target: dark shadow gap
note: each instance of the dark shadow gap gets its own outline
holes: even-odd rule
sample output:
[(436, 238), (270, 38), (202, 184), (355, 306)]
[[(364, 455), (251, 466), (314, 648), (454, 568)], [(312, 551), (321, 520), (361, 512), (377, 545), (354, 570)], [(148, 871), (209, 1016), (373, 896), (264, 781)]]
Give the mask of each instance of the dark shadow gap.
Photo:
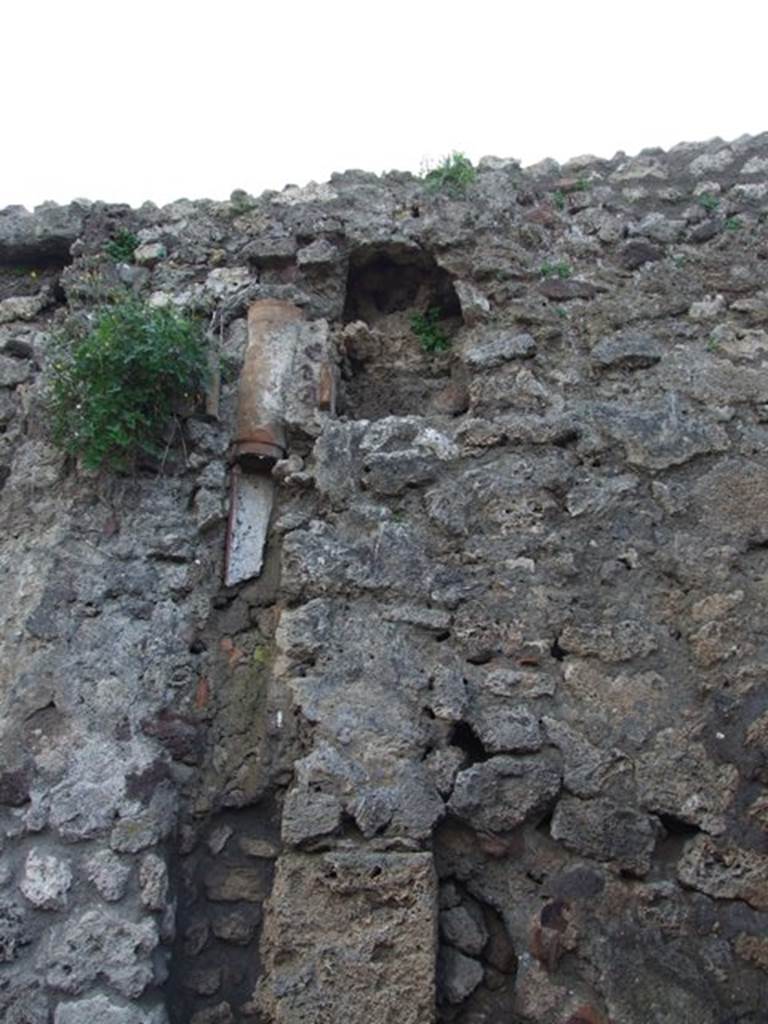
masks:
[(466, 755), (468, 766), (487, 761), (492, 755), (488, 753), (482, 742), (468, 723), (462, 721), (457, 723), (453, 728), (449, 740), (450, 744), (459, 748)]
[(461, 309), (450, 274), (438, 265), (431, 254), (398, 244), (365, 247), (354, 251), (350, 258), (343, 320), (347, 323), (361, 319), (371, 324), (383, 316), (412, 308), (423, 311), (429, 308), (437, 308), (442, 318), (460, 317)]

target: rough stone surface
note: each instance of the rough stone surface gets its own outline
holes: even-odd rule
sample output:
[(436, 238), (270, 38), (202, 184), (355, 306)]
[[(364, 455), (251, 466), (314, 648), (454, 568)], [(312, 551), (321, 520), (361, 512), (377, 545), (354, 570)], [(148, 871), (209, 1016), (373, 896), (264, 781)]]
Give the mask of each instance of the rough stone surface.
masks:
[(597, 366), (608, 369), (618, 368), (635, 369), (645, 369), (658, 363), (661, 359), (663, 350), (653, 337), (636, 331), (627, 331), (603, 338), (591, 351), (591, 359)]
[(536, 351), (536, 342), (530, 334), (501, 334), (488, 330), (473, 339), (463, 348), (462, 357), (465, 364), (474, 369), (491, 369), (511, 360), (532, 357)]
[(230, 1004), (226, 1001), (222, 1001), (214, 1006), (207, 1009), (201, 1010), (194, 1014), (191, 1020), (190, 1024), (233, 1024), (234, 1018)]
[(464, 716), (486, 749), (492, 753), (512, 752), (517, 753), (538, 751), (542, 745), (542, 737), (538, 718), (528, 706), (512, 703), (480, 686), (469, 686), (469, 699)]
[[(432, 1019), (435, 994), (434, 949), (436, 886), (430, 854), (372, 853), (341, 851), (317, 856), (288, 855), (280, 859), (265, 924), (261, 950), (268, 968), (258, 993), (259, 1005), (275, 1024), (286, 1021), (329, 1022), (340, 1017), (351, 1023), (396, 1017), (408, 1023)], [(318, 963), (315, 952), (319, 941), (323, 947), (322, 961)]]
[(19, 206), (12, 206), (0, 211), (0, 255), (3, 263), (14, 264), (33, 263), (37, 260), (59, 259), (66, 263), (69, 248), (83, 231), (88, 205), (77, 201), (67, 206), (60, 206), (55, 203), (46, 203), (36, 208), (33, 214)]
[(450, 812), (477, 828), (494, 832), (502, 832), (513, 828), (528, 820), (536, 821), (543, 816), (559, 792), (561, 781), (560, 772), (549, 759), (519, 758), (498, 756), (459, 773), (448, 805)]
[(131, 867), (110, 851), (104, 850), (96, 853), (86, 861), (85, 867), (87, 876), (104, 900), (111, 902), (120, 900), (125, 894), (131, 871)]
[(148, 853), (141, 860), (138, 873), (141, 902), (151, 910), (162, 910), (167, 906), (168, 888), (168, 874), (165, 860), (153, 853)]
[(440, 913), (439, 923), (441, 934), (445, 941), (468, 955), (480, 955), (488, 939), (488, 934), (482, 919), (482, 915), (475, 908), (474, 912), (465, 905), (452, 907)]
[(31, 904), (39, 909), (50, 910), (60, 910), (65, 908), (67, 903), (67, 893), (72, 883), (72, 872), (67, 862), (52, 855), (40, 854), (33, 850), (27, 856), (24, 867), (24, 874), (19, 885), (22, 893)]
[(59, 1003), (54, 1014), (54, 1024), (166, 1024), (167, 1016), (162, 1008), (147, 1011), (136, 1006), (118, 1005), (103, 995), (98, 995), (91, 998)]
[(72, 995), (80, 995), (95, 979), (101, 979), (118, 993), (127, 998), (139, 998), (155, 977), (151, 956), (158, 943), (157, 930), (149, 920), (136, 924), (101, 910), (91, 910), (52, 931), (48, 941), (46, 963), (46, 981), (54, 990)]
[(444, 948), (440, 955), (440, 968), (443, 991), (446, 999), (449, 1003), (457, 1004), (462, 1002), (475, 990), (482, 980), (483, 976), (483, 968), (478, 961), (451, 948)]
[(229, 870), (223, 866), (206, 879), (206, 889), (208, 898), (216, 902), (236, 902), (240, 901), (259, 902), (266, 894), (263, 873), (256, 868), (238, 867)]
[[(138, 208), (95, 202), (0, 210), (0, 1019), (9, 1024), (149, 1023), (239, 1024), (409, 1017), (446, 1024), (762, 1024), (768, 999), (766, 870), (768, 711), (765, 695), (768, 468), (768, 135), (525, 167), (488, 157), (464, 193), (432, 192), (412, 174), (349, 171), (305, 188)], [(212, 372), (207, 395), (180, 402), (161, 460), (127, 476), (89, 473), (51, 444), (46, 406), (54, 332), (73, 316), (82, 326), (98, 304), (124, 294), (200, 317), (207, 326)], [(273, 495), (260, 573), (223, 585), (237, 391), (252, 301), (292, 302), (302, 319), (276, 336), (269, 413), (285, 431), (287, 454), (263, 479)], [(446, 350), (426, 352), (413, 332), (413, 318), (433, 308)], [(131, 266), (114, 262), (108, 246), (124, 230), (140, 240)]]
[(551, 835), (556, 839), (585, 856), (601, 861), (610, 861), (626, 871), (643, 876), (649, 871), (657, 830), (649, 817), (630, 808), (617, 806), (611, 802), (600, 799), (585, 801), (572, 797), (564, 797), (559, 802), (552, 820)]
[(725, 841), (718, 842), (705, 836), (696, 838), (689, 846), (679, 864), (678, 875), (683, 883), (717, 898), (740, 899), (760, 910), (768, 910), (768, 857), (751, 850), (742, 849)]
[[(27, 361), (8, 356), (0, 355), (0, 387), (13, 387), (24, 382), (31, 376), (32, 368)], [(2, 322), (2, 309), (0, 309), (0, 322)]]
[(133, 258), (138, 265), (152, 267), (167, 255), (164, 244), (157, 242), (149, 242), (138, 246), (134, 251)]
[(716, 765), (708, 756), (705, 747), (680, 730), (666, 729), (657, 734), (654, 744), (636, 763), (638, 791), (642, 804), (654, 813), (670, 815), (713, 834), (723, 833), (726, 827), (726, 814), (738, 789), (738, 770), (732, 763)]
[(569, 624), (563, 631), (558, 641), (561, 646), (570, 653), (582, 656), (592, 656), (608, 662), (615, 662), (628, 660), (637, 656), (642, 657), (656, 649), (656, 643), (651, 632), (638, 622), (624, 621), (612, 626), (602, 625), (577, 626)]

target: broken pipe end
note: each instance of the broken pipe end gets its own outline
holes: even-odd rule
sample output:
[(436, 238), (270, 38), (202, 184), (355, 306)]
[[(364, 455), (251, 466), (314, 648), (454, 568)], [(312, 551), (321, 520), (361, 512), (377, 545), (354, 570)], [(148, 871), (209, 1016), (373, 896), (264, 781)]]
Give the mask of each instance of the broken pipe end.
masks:
[(247, 437), (240, 437), (235, 439), (231, 447), (230, 458), (233, 463), (238, 463), (247, 473), (267, 469), (273, 464), (286, 456), (287, 451), (284, 432), (271, 426), (263, 426), (250, 430)]

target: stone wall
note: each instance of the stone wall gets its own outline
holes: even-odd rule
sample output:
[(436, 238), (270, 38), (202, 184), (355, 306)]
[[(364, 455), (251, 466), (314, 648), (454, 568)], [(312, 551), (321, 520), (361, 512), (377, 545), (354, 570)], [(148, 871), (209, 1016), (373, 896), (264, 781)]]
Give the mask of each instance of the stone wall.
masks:
[[(9, 1024), (381, 1024), (392, 1021), (482, 1024), (761, 1024), (768, 1004), (768, 650), (764, 633), (768, 568), (768, 136), (528, 167), (488, 157), (465, 193), (431, 192), (413, 175), (346, 172), (322, 186), (135, 210), (98, 203), (0, 211), (0, 909), (0, 1018)], [(221, 392), (179, 418), (162, 460), (125, 477), (85, 472), (51, 446), (44, 397), (54, 330), (121, 290), (204, 317)], [(249, 307), (263, 298), (293, 302), (334, 369), (337, 408), (319, 417), (305, 400), (314, 370), (311, 344), (296, 367), (286, 457), (273, 468), (277, 489), (262, 573), (235, 588), (222, 585), (232, 436)], [(410, 319), (436, 307), (450, 349), (423, 352)], [(139, 238), (133, 263), (116, 263), (104, 247), (122, 229)]]

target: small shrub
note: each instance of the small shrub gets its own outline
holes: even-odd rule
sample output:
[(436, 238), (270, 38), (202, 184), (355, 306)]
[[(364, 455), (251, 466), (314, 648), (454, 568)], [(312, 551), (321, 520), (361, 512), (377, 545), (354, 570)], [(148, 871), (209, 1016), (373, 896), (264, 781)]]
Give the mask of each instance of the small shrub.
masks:
[(132, 263), (135, 250), (138, 246), (139, 242), (138, 238), (131, 232), (125, 229), (120, 229), (104, 247), (105, 253), (111, 257), (115, 262)]
[(720, 202), (719, 198), (708, 193), (702, 193), (699, 197), (698, 202), (707, 212), (713, 212), (718, 209)]
[(560, 261), (556, 263), (545, 262), (541, 265), (540, 272), (543, 278), (557, 277), (564, 280), (570, 278), (572, 274), (572, 269), (568, 263), (564, 261)]
[(250, 212), (256, 208), (258, 202), (248, 192), (242, 189), (234, 189), (230, 196), (230, 212), (233, 217), (238, 217)]
[(439, 352), (447, 350), (450, 345), (450, 341), (439, 325), (440, 311), (437, 307), (432, 307), (423, 314), (419, 313), (411, 317), (411, 328), (418, 339), (422, 348), (427, 352)]
[(471, 162), (463, 153), (454, 151), (450, 156), (445, 157), (437, 167), (427, 170), (423, 176), (426, 187), (432, 192), (445, 191), (455, 195), (463, 194), (468, 186), (474, 181), (477, 173)]
[(197, 393), (204, 379), (207, 365), (204, 339), (200, 326), (170, 308), (152, 308), (132, 298), (98, 310), (91, 328), (65, 331), (56, 338), (49, 396), (53, 441), (67, 453), (80, 457), (88, 468), (128, 469), (140, 455), (158, 455), (163, 432), (171, 419), (176, 403)]
[(743, 227), (742, 222), (739, 218), (734, 216), (726, 219), (725, 224), (725, 229), (732, 231), (738, 231)]
[(565, 188), (559, 187), (552, 194), (552, 200), (556, 208), (560, 211), (564, 211), (568, 204), (567, 197), (568, 193), (582, 192), (590, 190), (590, 183), (585, 177), (580, 177), (574, 182), (570, 184)]

